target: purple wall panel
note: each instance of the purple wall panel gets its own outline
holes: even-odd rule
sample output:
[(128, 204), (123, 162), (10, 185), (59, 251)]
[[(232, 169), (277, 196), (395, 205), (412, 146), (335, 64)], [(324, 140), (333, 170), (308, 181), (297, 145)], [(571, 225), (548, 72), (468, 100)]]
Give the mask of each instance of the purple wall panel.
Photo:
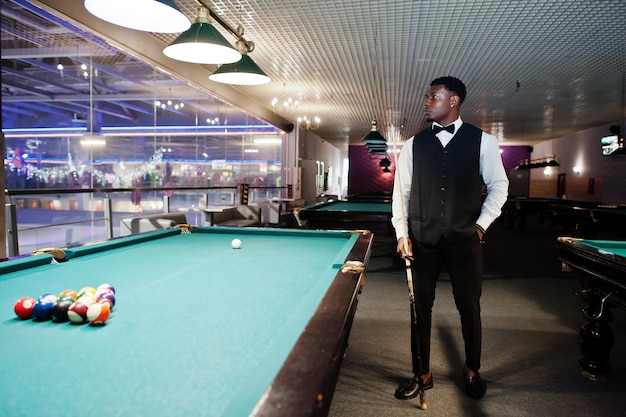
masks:
[[(359, 194), (369, 192), (381, 192), (379, 191), (391, 192), (393, 187), (393, 175), (395, 171), (395, 164), (392, 158), (391, 173), (383, 173), (379, 164), (382, 156), (369, 154), (368, 150), (363, 146), (349, 146), (349, 153), (348, 195)], [(507, 173), (518, 165), (520, 160), (530, 159), (531, 148), (527, 146), (507, 146), (503, 148), (502, 157), (504, 166)]]

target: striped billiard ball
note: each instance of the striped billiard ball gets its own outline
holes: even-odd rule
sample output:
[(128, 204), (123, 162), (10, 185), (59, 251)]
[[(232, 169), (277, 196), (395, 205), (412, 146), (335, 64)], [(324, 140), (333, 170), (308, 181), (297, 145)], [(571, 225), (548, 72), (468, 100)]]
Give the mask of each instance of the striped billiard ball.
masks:
[(109, 304), (105, 303), (95, 303), (88, 308), (87, 314), (87, 318), (91, 323), (93, 325), (103, 325), (107, 320), (110, 314), (110, 309)]
[(76, 301), (69, 306), (68, 311), (68, 316), (69, 320), (73, 323), (85, 323), (87, 320), (87, 313), (89, 306), (80, 302), (81, 301)]

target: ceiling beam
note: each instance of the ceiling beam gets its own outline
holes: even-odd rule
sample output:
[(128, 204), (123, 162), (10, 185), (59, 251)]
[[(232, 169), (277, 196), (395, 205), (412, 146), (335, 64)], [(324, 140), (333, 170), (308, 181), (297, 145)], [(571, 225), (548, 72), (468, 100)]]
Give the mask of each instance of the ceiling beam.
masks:
[(68, 21), (81, 29), (92, 33), (124, 51), (148, 63), (206, 93), (222, 100), (257, 118), (286, 131), (291, 131), (294, 127), (289, 121), (274, 113), (272, 109), (233, 86), (212, 82), (207, 78), (215, 71), (216, 66), (185, 63), (168, 58), (162, 52), (165, 46), (162, 42), (150, 34), (117, 26), (104, 21), (90, 14), (81, 2), (62, 0), (32, 0), (33, 4)]

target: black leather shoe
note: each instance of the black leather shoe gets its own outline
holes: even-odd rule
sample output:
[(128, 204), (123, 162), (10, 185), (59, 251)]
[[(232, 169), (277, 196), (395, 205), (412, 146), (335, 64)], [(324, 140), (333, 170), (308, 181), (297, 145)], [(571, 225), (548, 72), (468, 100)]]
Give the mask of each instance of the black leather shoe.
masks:
[(468, 376), (464, 371), (464, 379), (465, 391), (468, 396), (476, 400), (480, 399), (485, 395), (486, 391), (486, 384), (482, 380), (478, 372), (476, 372), (474, 376)]
[[(401, 384), (396, 391), (394, 395), (396, 399), (405, 400), (412, 399), (417, 397), (419, 393), (419, 384), (416, 378), (411, 378), (411, 379)], [(427, 390), (433, 388), (433, 378), (431, 373), (430, 377), (424, 380), (424, 390)]]

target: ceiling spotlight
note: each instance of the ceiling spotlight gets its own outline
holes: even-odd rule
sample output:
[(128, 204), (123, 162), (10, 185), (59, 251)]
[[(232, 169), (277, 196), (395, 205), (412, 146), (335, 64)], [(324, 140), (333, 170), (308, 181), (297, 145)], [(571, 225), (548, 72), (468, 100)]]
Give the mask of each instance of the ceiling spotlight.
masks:
[(110, 23), (132, 29), (150, 32), (161, 33), (173, 33), (182, 32), (188, 29), (191, 24), (189, 20), (179, 9), (173, 0), (85, 0), (84, 5), (87, 10), (97, 17)]
[(165, 55), (173, 59), (186, 62), (202, 64), (224, 64), (237, 62), (242, 58), (242, 54), (230, 45), (230, 44), (210, 22), (209, 16), (211, 12), (205, 7), (199, 7), (197, 17), (195, 21), (188, 30), (180, 35), (168, 46), (162, 51)]

